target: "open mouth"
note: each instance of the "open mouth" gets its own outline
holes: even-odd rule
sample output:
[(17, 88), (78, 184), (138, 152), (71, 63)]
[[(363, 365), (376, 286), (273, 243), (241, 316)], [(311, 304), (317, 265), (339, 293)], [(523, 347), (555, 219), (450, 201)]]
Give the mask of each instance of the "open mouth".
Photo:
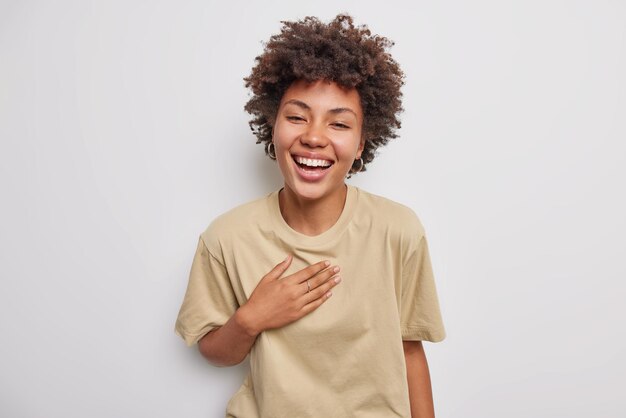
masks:
[(303, 169), (309, 171), (324, 171), (331, 167), (334, 163), (332, 161), (320, 159), (314, 159), (306, 158), (298, 156), (292, 156), (293, 159), (298, 166)]

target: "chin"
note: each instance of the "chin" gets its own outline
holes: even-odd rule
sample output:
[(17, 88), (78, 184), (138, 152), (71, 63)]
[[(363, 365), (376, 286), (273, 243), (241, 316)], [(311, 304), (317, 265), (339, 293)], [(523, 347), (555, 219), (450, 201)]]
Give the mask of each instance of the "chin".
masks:
[(297, 181), (294, 183), (288, 184), (286, 181), (285, 185), (290, 189), (290, 191), (300, 199), (312, 201), (318, 200), (328, 196), (341, 189), (345, 184), (344, 182), (335, 185), (331, 185), (325, 182), (315, 183)]

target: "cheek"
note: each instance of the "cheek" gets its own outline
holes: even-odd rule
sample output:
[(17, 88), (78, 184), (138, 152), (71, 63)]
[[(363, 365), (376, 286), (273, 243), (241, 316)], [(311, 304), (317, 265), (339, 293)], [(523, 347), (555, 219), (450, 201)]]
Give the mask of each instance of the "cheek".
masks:
[(275, 128), (273, 137), (273, 141), (277, 149), (283, 150), (288, 149), (292, 146), (293, 142), (293, 138), (295, 137), (296, 133), (291, 129), (287, 126), (280, 126), (280, 125)]
[(343, 141), (338, 141), (335, 146), (335, 151), (338, 157), (342, 159), (349, 160), (354, 160), (358, 151), (360, 141), (354, 138), (350, 138)]

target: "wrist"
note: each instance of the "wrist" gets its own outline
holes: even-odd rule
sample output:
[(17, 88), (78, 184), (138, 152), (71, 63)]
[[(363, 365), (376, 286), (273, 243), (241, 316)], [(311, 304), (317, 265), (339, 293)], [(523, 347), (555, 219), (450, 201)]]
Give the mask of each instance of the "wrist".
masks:
[(247, 304), (242, 306), (236, 311), (235, 316), (235, 320), (241, 330), (248, 336), (252, 338), (256, 338), (262, 331), (259, 326), (255, 323), (255, 319), (253, 313), (251, 313), (249, 308)]

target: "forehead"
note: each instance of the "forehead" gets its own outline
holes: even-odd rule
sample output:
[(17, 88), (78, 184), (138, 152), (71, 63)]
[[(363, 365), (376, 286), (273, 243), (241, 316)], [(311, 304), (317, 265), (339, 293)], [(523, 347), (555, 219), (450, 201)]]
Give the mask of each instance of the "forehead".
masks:
[(360, 116), (362, 112), (359, 92), (354, 88), (345, 88), (332, 81), (320, 80), (309, 82), (302, 80), (295, 80), (285, 92), (281, 100), (280, 108), (289, 100), (295, 100), (303, 102), (314, 110), (326, 111), (338, 108), (346, 108), (350, 109)]

